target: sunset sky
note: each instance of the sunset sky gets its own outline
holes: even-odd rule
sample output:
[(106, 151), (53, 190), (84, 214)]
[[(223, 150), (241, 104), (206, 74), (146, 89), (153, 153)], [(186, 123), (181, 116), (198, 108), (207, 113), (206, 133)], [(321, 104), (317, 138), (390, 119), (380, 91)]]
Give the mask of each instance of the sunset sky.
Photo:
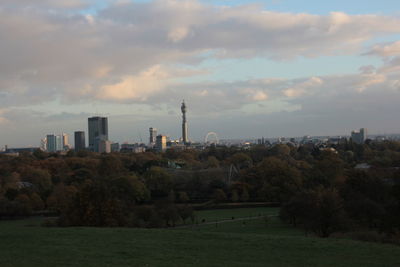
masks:
[(366, 127), (371, 134), (400, 133), (400, 1), (323, 1), (273, 0), (267, 1), (189, 0), (123, 1), (45, 0), (0, 0), (0, 146), (38, 146), (41, 138), (50, 133), (72, 133), (76, 130), (87, 130), (87, 118), (94, 115), (108, 116), (110, 139), (118, 142), (148, 140), (148, 127), (155, 127), (163, 134), (179, 139), (181, 126), (180, 102), (184, 99), (188, 107), (189, 138), (193, 140), (202, 140), (209, 131), (217, 132), (220, 139), (315, 135), (348, 135), (351, 130)]

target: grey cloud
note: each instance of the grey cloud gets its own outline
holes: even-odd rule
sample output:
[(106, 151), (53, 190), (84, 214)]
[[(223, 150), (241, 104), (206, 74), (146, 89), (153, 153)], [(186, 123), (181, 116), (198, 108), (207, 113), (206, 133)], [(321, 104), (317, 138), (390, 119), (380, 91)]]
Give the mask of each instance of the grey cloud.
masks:
[(16, 8), (20, 7), (27, 8), (46, 8), (50, 9), (54, 8), (59, 9), (74, 9), (88, 7), (89, 3), (94, 1), (86, 0), (17, 0), (19, 1), (11, 0), (0, 0), (0, 5), (11, 8)]
[[(177, 95), (186, 99), (190, 107), (191, 129), (200, 138), (201, 129), (215, 130), (225, 137), (249, 136), (259, 134), (268, 135), (289, 134), (291, 129), (299, 129), (292, 134), (344, 132), (352, 125), (363, 126), (376, 129), (400, 130), (393, 123), (395, 114), (399, 114), (400, 86), (400, 61), (396, 43), (376, 46), (366, 54), (384, 57), (384, 64), (381, 68), (363, 67), (357, 74), (323, 77), (306, 77), (302, 79), (264, 79), (233, 82), (181, 83), (174, 80), (185, 75), (176, 70), (179, 63), (192, 64), (191, 69), (206, 58), (249, 57), (266, 57), (279, 60), (326, 55), (359, 53), (364, 42), (378, 36), (399, 32), (400, 18), (367, 14), (357, 16), (335, 13), (324, 16), (270, 12), (258, 6), (220, 7), (202, 4), (196, 1), (177, 1), (167, 0), (139, 3), (114, 4), (95, 15), (83, 15), (75, 11), (88, 1), (0, 1), (0, 105), (0, 124), (9, 128), (0, 136), (9, 140), (21, 125), (36, 138), (48, 131), (60, 131), (68, 124), (66, 131), (85, 128), (87, 114), (59, 114), (56, 110), (49, 114), (22, 111), (17, 107), (43, 104), (59, 99), (63, 104), (102, 101), (106, 103), (130, 103), (134, 113), (138, 103), (157, 107), (156, 113), (165, 110), (165, 116), (152, 116), (130, 121), (130, 132), (136, 127), (158, 127), (173, 135), (179, 135), (179, 101)], [(115, 118), (115, 139), (124, 137), (126, 120)], [(168, 125), (171, 119), (176, 120), (177, 128)], [(102, 95), (106, 85), (111, 90)], [(121, 90), (112, 94), (114, 88)]]
[(374, 45), (370, 50), (363, 54), (368, 55), (375, 55), (386, 58), (388, 57), (399, 56), (400, 54), (400, 41), (395, 42), (387, 43), (386, 43)]
[[(9, 91), (10, 105), (32, 101), (50, 101), (54, 96), (73, 101), (89, 101), (98, 96), (98, 90), (104, 86), (120, 82), (124, 77), (137, 75), (156, 65), (169, 65), (177, 63), (196, 63), (207, 57), (248, 57), (263, 56), (280, 59), (301, 56), (314, 56), (347, 53), (358, 48), (366, 40), (378, 35), (399, 32), (400, 18), (370, 15), (351, 16), (341, 13), (333, 13), (327, 16), (283, 13), (266, 11), (257, 6), (219, 7), (201, 4), (197, 1), (181, 1), (163, 0), (146, 3), (136, 3), (114, 4), (95, 15), (86, 16), (76, 13), (71, 13), (62, 7), (74, 2), (62, 1), (42, 1), (35, 9), (25, 7), (33, 5), (31, 1), (22, 1), (11, 6), (15, 1), (0, 1), (0, 32), (2, 39), (0, 46), (0, 56), (2, 60), (0, 67), (0, 91)], [(46, 7), (58, 7), (58, 12), (50, 12)], [(141, 102), (146, 98), (139, 97), (129, 100)], [(78, 5), (87, 2), (75, 1)], [(27, 101), (11, 99), (20, 98)]]

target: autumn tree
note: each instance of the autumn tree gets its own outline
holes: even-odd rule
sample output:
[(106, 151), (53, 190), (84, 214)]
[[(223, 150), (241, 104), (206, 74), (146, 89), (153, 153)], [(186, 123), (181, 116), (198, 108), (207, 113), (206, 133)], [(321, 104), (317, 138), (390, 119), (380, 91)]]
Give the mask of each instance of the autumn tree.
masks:
[(158, 198), (167, 197), (169, 193), (172, 189), (173, 187), (173, 183), (171, 175), (169, 175), (163, 168), (154, 166), (150, 168), (150, 170), (145, 173), (144, 177), (145, 183), (148, 189), (151, 193), (151, 197), (154, 198)]

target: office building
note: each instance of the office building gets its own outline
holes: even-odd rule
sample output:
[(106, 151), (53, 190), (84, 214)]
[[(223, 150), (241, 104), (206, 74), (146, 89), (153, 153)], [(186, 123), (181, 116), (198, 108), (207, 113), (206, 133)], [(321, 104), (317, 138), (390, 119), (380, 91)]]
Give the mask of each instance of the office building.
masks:
[(88, 118), (88, 125), (89, 145), (89, 149), (93, 151), (98, 152), (98, 144), (96, 147), (96, 139), (100, 137), (101, 135), (101, 140), (108, 140), (108, 119), (105, 117), (90, 117), (92, 118)]
[(62, 137), (63, 150), (69, 150), (70, 148), (69, 139), (69, 135), (65, 133), (64, 134), (63, 132)]
[(46, 136), (46, 147), (48, 152), (56, 152), (56, 136), (54, 134), (50, 134)]
[(358, 131), (352, 131), (351, 134), (351, 138), (354, 143), (360, 144), (364, 144), (367, 138), (367, 130), (366, 128), (362, 128)]
[(156, 138), (156, 149), (159, 151), (165, 151), (167, 147), (167, 137), (163, 135), (158, 135)]
[(63, 139), (61, 135), (56, 135), (56, 151), (62, 151), (64, 150), (63, 143)]
[(120, 144), (118, 143), (112, 143), (111, 146), (111, 152), (119, 152), (120, 150)]
[(134, 144), (124, 143), (126, 144), (122, 144), (121, 147), (120, 152), (123, 153), (141, 153), (146, 151), (146, 146), (143, 144), (136, 143)]
[[(106, 149), (104, 148), (106, 140), (107, 141), (108, 141), (107, 136), (104, 135), (100, 135), (95, 138), (94, 144), (92, 148), (92, 151), (101, 153), (105, 152)], [(110, 143), (110, 152), (111, 150), (111, 141)]]
[(155, 128), (151, 128), (153, 127), (149, 128), (149, 143), (150, 145), (154, 145), (156, 143), (157, 129)]
[(46, 136), (46, 147), (48, 152), (56, 152), (63, 151), (63, 140), (61, 135), (58, 135), (50, 134)]
[(86, 149), (85, 138), (85, 132), (83, 131), (75, 131), (74, 133), (75, 151), (79, 151), (84, 150)]
[(98, 149), (97, 147), (98, 151), (96, 152), (103, 153), (111, 153), (111, 141), (99, 138), (98, 141)]

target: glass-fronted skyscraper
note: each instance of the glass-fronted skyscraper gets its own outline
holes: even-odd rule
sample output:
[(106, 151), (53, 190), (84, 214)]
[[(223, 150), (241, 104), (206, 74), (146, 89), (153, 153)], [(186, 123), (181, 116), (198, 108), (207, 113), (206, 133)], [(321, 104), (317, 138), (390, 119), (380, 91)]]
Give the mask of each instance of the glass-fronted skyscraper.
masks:
[(50, 134), (46, 136), (46, 147), (48, 152), (54, 152), (63, 151), (63, 140), (61, 135), (58, 135)]
[(96, 146), (96, 138), (97, 140), (100, 136), (102, 140), (108, 140), (108, 119), (105, 117), (90, 117), (92, 118), (88, 118), (88, 123), (89, 143), (89, 149), (95, 152), (99, 152), (98, 146)]
[(56, 152), (56, 136), (54, 134), (50, 134), (46, 136), (46, 147), (48, 152)]
[(77, 131), (75, 132), (74, 133), (75, 151), (78, 151), (85, 150), (86, 146), (85, 141), (85, 132), (83, 131)]

